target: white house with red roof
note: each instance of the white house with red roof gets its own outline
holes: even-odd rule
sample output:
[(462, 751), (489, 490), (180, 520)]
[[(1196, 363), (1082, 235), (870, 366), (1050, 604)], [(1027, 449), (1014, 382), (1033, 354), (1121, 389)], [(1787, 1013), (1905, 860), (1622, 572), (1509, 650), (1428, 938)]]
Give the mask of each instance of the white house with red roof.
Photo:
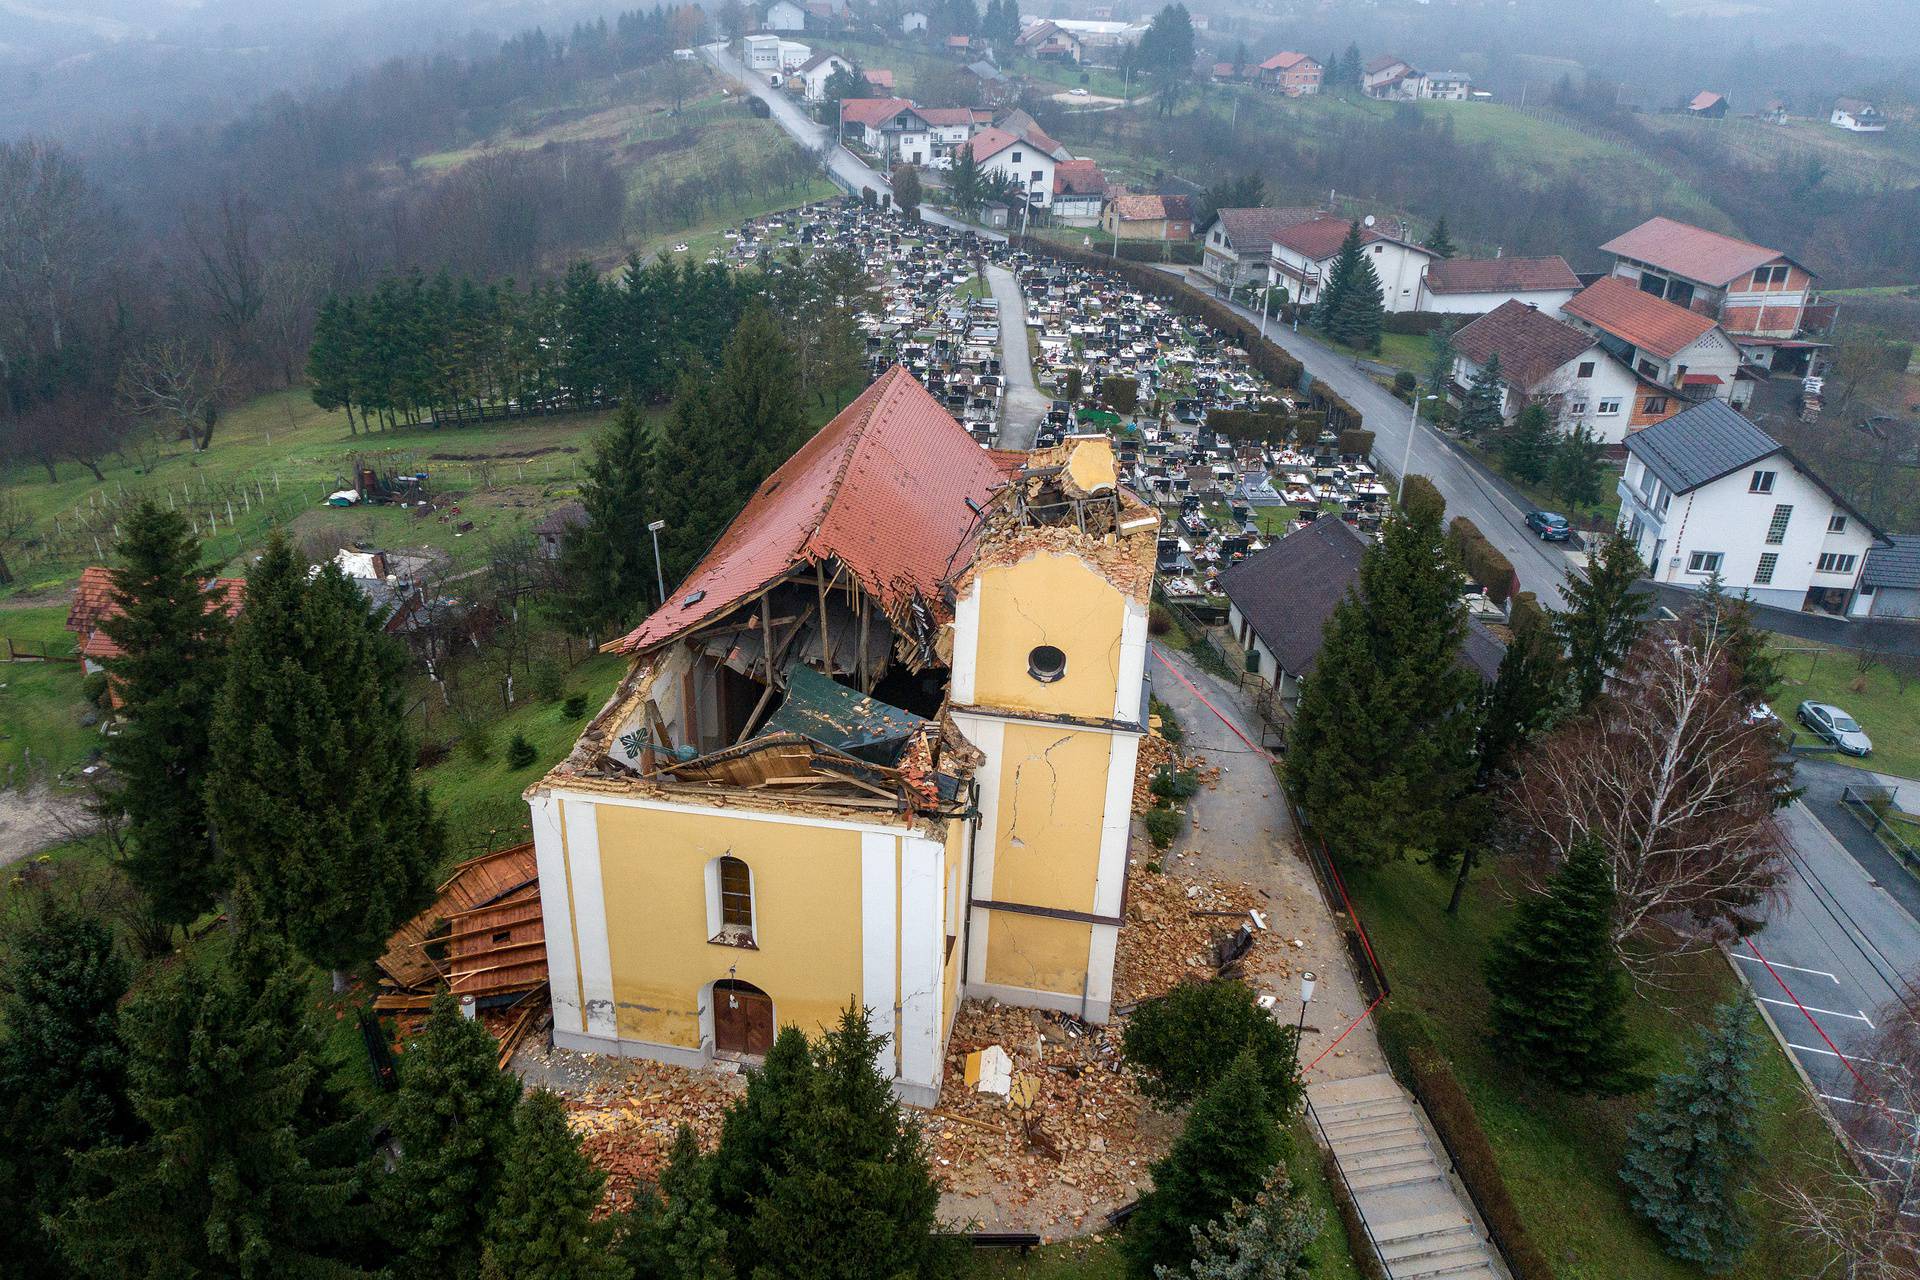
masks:
[(1781, 251), (1664, 217), (1655, 217), (1600, 246), (1614, 258), (1612, 274), (1657, 297), (1713, 318), (1740, 345), (1750, 362), (1767, 368), (1784, 364), (1803, 369), (1808, 351), (1820, 345), (1817, 337), (1830, 326), (1836, 308), (1818, 301), (1813, 273)]
[(908, 98), (844, 98), (840, 104), (840, 137), (846, 141), (856, 142), (880, 158), (883, 164), (907, 163), (922, 165), (930, 163), (933, 153), (932, 128)]
[[(1496, 359), (1501, 383), (1499, 410), (1508, 421), (1529, 405), (1541, 405), (1558, 431), (1570, 431), (1582, 424), (1604, 444), (1617, 447), (1625, 440), (1642, 408), (1643, 380), (1592, 335), (1523, 302), (1510, 300), (1465, 324), (1451, 338), (1456, 355), (1451, 378), (1459, 393), (1473, 385)], [(1678, 410), (1678, 398), (1652, 388), (1661, 417)]]
[(788, 82), (790, 86), (799, 86), (806, 101), (812, 103), (824, 101), (828, 82), (837, 71), (854, 72), (854, 63), (841, 55), (826, 50), (815, 53), (794, 71)]
[(1547, 315), (1558, 315), (1561, 306), (1581, 290), (1580, 280), (1563, 257), (1555, 255), (1543, 257), (1501, 257), (1489, 259), (1435, 259), (1426, 269), (1416, 310), (1452, 314), (1485, 314), (1510, 301), (1524, 303)]
[(1395, 55), (1380, 55), (1368, 61), (1362, 68), (1362, 91), (1367, 96), (1379, 99), (1413, 99), (1418, 97), (1421, 72), (1409, 62)]
[(1561, 308), (1567, 321), (1595, 335), (1603, 347), (1624, 361), (1633, 371), (1689, 400), (1719, 399), (1740, 406), (1752, 398), (1753, 382), (1740, 374), (1741, 350), (1709, 315), (1687, 309), (1640, 289), (1621, 276), (1607, 276), (1588, 286)]
[[(1282, 228), (1273, 232), (1270, 270), (1275, 282), (1288, 288), (1292, 300), (1309, 305), (1317, 302), (1353, 222), (1329, 213)], [(1420, 306), (1423, 277), (1429, 264), (1438, 259), (1434, 252), (1375, 226), (1361, 226), (1360, 234), (1363, 250), (1380, 281), (1383, 305), (1387, 312), (1415, 311)]]
[(974, 107), (918, 107), (917, 112), (929, 127), (932, 145), (930, 166), (941, 169), (949, 168), (956, 149), (992, 124), (993, 116), (989, 109)]
[(983, 173), (1003, 174), (1011, 178), (1026, 191), (1029, 204), (1035, 208), (1052, 209), (1057, 162), (1051, 154), (1027, 139), (993, 126), (977, 134), (960, 148), (971, 151), (976, 164)]
[(1075, 159), (1055, 162), (1052, 211), (1055, 221), (1064, 225), (1093, 226), (1099, 221), (1107, 200), (1107, 182), (1096, 162), (1090, 159)]

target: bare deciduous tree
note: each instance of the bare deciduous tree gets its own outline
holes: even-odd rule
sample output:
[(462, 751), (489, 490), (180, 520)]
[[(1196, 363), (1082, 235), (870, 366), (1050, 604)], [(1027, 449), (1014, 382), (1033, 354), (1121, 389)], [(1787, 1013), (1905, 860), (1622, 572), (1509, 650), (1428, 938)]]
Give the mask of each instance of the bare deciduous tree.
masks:
[(1559, 728), (1534, 750), (1508, 795), (1525, 841), (1556, 865), (1579, 839), (1596, 835), (1610, 853), (1616, 886), (1615, 942), (1618, 946), (1659, 926), (1676, 927), (1698, 942), (1748, 931), (1752, 909), (1771, 892), (1784, 870), (1784, 838), (1772, 816), (1789, 782), (1770, 729), (1749, 722), (1746, 705), (1728, 668), (1725, 633), (1705, 623), (1650, 634), (1636, 647), (1608, 692), (1584, 715)]
[(116, 404), (126, 415), (176, 429), (199, 452), (209, 447), (216, 423), (235, 388), (235, 373), (226, 348), (218, 342), (199, 342), (184, 338), (170, 338), (153, 342), (123, 364), (116, 390)]
[(1839, 1108), (1854, 1159), (1838, 1165), (1818, 1182), (1784, 1184), (1773, 1192), (1792, 1229), (1824, 1251), (1827, 1263), (1818, 1275), (1849, 1280), (1907, 1280), (1920, 1272), (1920, 984), (1909, 978), (1904, 993), (1880, 1012), (1880, 1030), (1870, 1050), (1852, 1062), (1862, 1078), (1853, 1100)]

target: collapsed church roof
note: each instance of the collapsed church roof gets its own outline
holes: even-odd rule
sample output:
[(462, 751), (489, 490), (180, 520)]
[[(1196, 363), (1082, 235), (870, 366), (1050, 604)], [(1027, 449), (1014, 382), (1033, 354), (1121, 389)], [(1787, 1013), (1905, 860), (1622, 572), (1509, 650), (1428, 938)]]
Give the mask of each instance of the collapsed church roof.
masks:
[(982, 450), (906, 369), (895, 365), (769, 476), (674, 595), (630, 633), (606, 647), (615, 652), (641, 654), (698, 627), (803, 565), (836, 562), (847, 569), (902, 635), (924, 634), (951, 614), (940, 587), (976, 532), (979, 510), (1007, 477), (995, 457)]

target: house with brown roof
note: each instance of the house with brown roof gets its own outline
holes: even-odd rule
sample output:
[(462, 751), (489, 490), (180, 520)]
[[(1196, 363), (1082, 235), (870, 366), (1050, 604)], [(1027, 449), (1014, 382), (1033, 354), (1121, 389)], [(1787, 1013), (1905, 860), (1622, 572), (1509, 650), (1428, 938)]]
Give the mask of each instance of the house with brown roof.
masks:
[(1102, 216), (1101, 227), (1106, 234), (1119, 240), (1182, 241), (1191, 239), (1193, 232), (1191, 198), (1179, 195), (1135, 194), (1122, 192), (1112, 198)]
[(932, 128), (909, 99), (893, 97), (843, 99), (840, 104), (840, 136), (843, 141), (856, 142), (877, 156), (887, 166), (897, 163), (928, 164), (933, 154)]
[(628, 659), (628, 672), (567, 757), (528, 790), (556, 1044), (564, 1048), (698, 1066), (758, 1062), (781, 1026), (829, 1028), (851, 1002), (870, 1011), (881, 1071), (901, 1098), (928, 1107), (938, 1100), (955, 1013), (967, 998), (1064, 1011), (1096, 1023), (1112, 1016), (1138, 746), (1146, 730), (1147, 617), (1159, 516), (1122, 487), (1106, 436), (1076, 436), (1034, 453), (984, 451), (903, 366), (894, 366), (774, 472), (665, 603), (607, 649)]
[(1753, 381), (1741, 373), (1741, 350), (1709, 315), (1687, 309), (1638, 288), (1628, 280), (1616, 274), (1599, 279), (1563, 305), (1562, 314), (1572, 324), (1594, 335), (1603, 347), (1627, 364), (1634, 372), (1689, 401), (1715, 399), (1742, 406), (1752, 397)]
[(1703, 90), (1694, 95), (1686, 104), (1685, 111), (1689, 117), (1704, 119), (1723, 119), (1727, 113), (1729, 104), (1726, 96), (1719, 92)]
[(1271, 278), (1273, 236), (1288, 227), (1324, 216), (1320, 209), (1309, 207), (1275, 208), (1257, 207), (1217, 209), (1198, 230), (1203, 239), (1203, 258), (1197, 274), (1216, 288), (1230, 289), (1251, 284), (1266, 284)]
[(1875, 133), (1884, 132), (1886, 128), (1886, 117), (1874, 103), (1857, 97), (1841, 97), (1836, 99), (1830, 114), (1829, 123), (1834, 127), (1857, 133)]
[(1084, 44), (1080, 37), (1072, 31), (1059, 26), (1051, 20), (1042, 20), (1024, 29), (1015, 42), (1017, 51), (1043, 62), (1079, 64), (1084, 60)]
[(1683, 406), (1678, 396), (1637, 376), (1626, 363), (1603, 347), (1594, 335), (1520, 301), (1510, 300), (1464, 325), (1452, 338), (1455, 355), (1452, 376), (1455, 393), (1464, 395), (1497, 357), (1501, 387), (1500, 412), (1509, 422), (1527, 405), (1541, 405), (1557, 430), (1568, 432), (1583, 424), (1605, 445), (1619, 446), (1632, 429), (1670, 415)]
[(1413, 99), (1419, 96), (1420, 71), (1410, 63), (1396, 55), (1381, 55), (1368, 61), (1362, 68), (1362, 91), (1367, 96), (1380, 99)]
[(837, 71), (855, 71), (854, 64), (842, 55), (827, 51), (817, 51), (789, 76), (787, 83), (789, 88), (798, 87), (807, 103), (824, 102), (827, 83)]
[(1579, 279), (1564, 258), (1554, 255), (1545, 257), (1499, 257), (1490, 259), (1438, 258), (1426, 266), (1416, 310), (1452, 314), (1484, 314), (1511, 300), (1530, 305), (1551, 316), (1581, 288)]
[(1064, 225), (1093, 226), (1099, 221), (1107, 198), (1107, 182), (1095, 161), (1089, 158), (1055, 162), (1052, 211), (1055, 221)]
[(919, 107), (915, 110), (930, 129), (932, 146), (930, 163), (933, 168), (949, 168), (956, 148), (992, 124), (992, 110), (978, 107)]
[[(1272, 236), (1270, 275), (1274, 282), (1288, 288), (1291, 300), (1309, 305), (1317, 302), (1354, 220), (1327, 214), (1277, 229)], [(1380, 281), (1384, 309), (1390, 313), (1419, 309), (1422, 277), (1438, 255), (1406, 238), (1391, 233), (1378, 221), (1360, 228), (1362, 249)]]
[(1026, 138), (996, 126), (984, 130), (956, 149), (956, 157), (961, 151), (971, 152), (975, 163), (983, 173), (999, 173), (1012, 178), (1027, 194), (1027, 202), (1034, 208), (1051, 209), (1054, 199), (1054, 180), (1057, 162), (1050, 153)]
[(1322, 65), (1309, 55), (1293, 51), (1281, 51), (1262, 61), (1258, 69), (1258, 84), (1290, 97), (1309, 96), (1320, 92), (1324, 75)]
[(1832, 322), (1835, 307), (1818, 302), (1813, 273), (1781, 251), (1663, 217), (1655, 217), (1600, 246), (1614, 257), (1613, 274), (1649, 294), (1714, 319), (1738, 342), (1750, 362), (1765, 367), (1805, 367), (1806, 356)]
[[(90, 675), (104, 671), (106, 663), (122, 655), (120, 647), (109, 634), (105, 624), (121, 613), (114, 571), (106, 566), (89, 566), (83, 570), (75, 589), (64, 629), (73, 634), (84, 670)], [(220, 612), (229, 620), (238, 616), (244, 604), (245, 578), (210, 578), (203, 585), (207, 613)], [(121, 700), (109, 682), (109, 698), (117, 710)]]

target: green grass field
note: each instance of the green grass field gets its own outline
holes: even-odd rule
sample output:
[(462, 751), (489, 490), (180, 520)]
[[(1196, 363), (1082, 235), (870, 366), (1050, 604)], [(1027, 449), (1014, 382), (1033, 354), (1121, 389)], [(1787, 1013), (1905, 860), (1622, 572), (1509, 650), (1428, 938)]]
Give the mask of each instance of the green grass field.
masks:
[(1902, 678), (1875, 657), (1863, 670), (1861, 655), (1849, 651), (1816, 647), (1806, 641), (1781, 637), (1778, 643), (1782, 684), (1775, 694), (1775, 711), (1802, 736), (1807, 732), (1794, 719), (1794, 707), (1807, 698), (1844, 707), (1866, 730), (1874, 745), (1874, 755), (1865, 759), (1835, 753), (1821, 757), (1863, 769), (1920, 780), (1920, 675)]
[[(83, 717), (97, 714), (83, 695), (84, 674), (80, 663), (59, 661), (23, 662), (0, 663), (0, 785), (11, 768), (26, 763), (29, 750), (33, 767), (59, 776), (85, 761), (101, 745), (99, 726), (82, 724)], [(59, 653), (72, 651), (72, 637), (62, 629), (68, 606), (62, 603), (28, 609), (0, 609), (0, 633), (22, 651)]]
[[(1490, 942), (1514, 910), (1504, 891), (1483, 874), (1456, 919), (1444, 915), (1449, 879), (1432, 868), (1403, 862), (1374, 872), (1350, 871), (1349, 886), (1394, 988), (1394, 1005), (1424, 1012), (1478, 1112), (1527, 1227), (1564, 1280), (1688, 1280), (1702, 1273), (1665, 1256), (1655, 1236), (1631, 1211), (1617, 1176), (1628, 1125), (1648, 1095), (1606, 1100), (1565, 1096), (1515, 1071), (1492, 1051), (1484, 1037), (1487, 997), (1479, 973)], [(1776, 1042), (1762, 1030), (1757, 1071), (1761, 1150), (1756, 1166), (1758, 1186), (1745, 1197), (1757, 1230), (1756, 1243), (1730, 1275), (1752, 1280), (1816, 1274), (1817, 1262), (1789, 1233), (1764, 1195), (1767, 1187), (1820, 1179), (1838, 1150)], [(1685, 1044), (1715, 1004), (1742, 994), (1737, 980), (1717, 952), (1676, 958), (1660, 969), (1664, 988), (1655, 998), (1639, 997), (1629, 1007), (1630, 1034), (1645, 1048), (1647, 1067), (1660, 1071), (1678, 1066)]]

